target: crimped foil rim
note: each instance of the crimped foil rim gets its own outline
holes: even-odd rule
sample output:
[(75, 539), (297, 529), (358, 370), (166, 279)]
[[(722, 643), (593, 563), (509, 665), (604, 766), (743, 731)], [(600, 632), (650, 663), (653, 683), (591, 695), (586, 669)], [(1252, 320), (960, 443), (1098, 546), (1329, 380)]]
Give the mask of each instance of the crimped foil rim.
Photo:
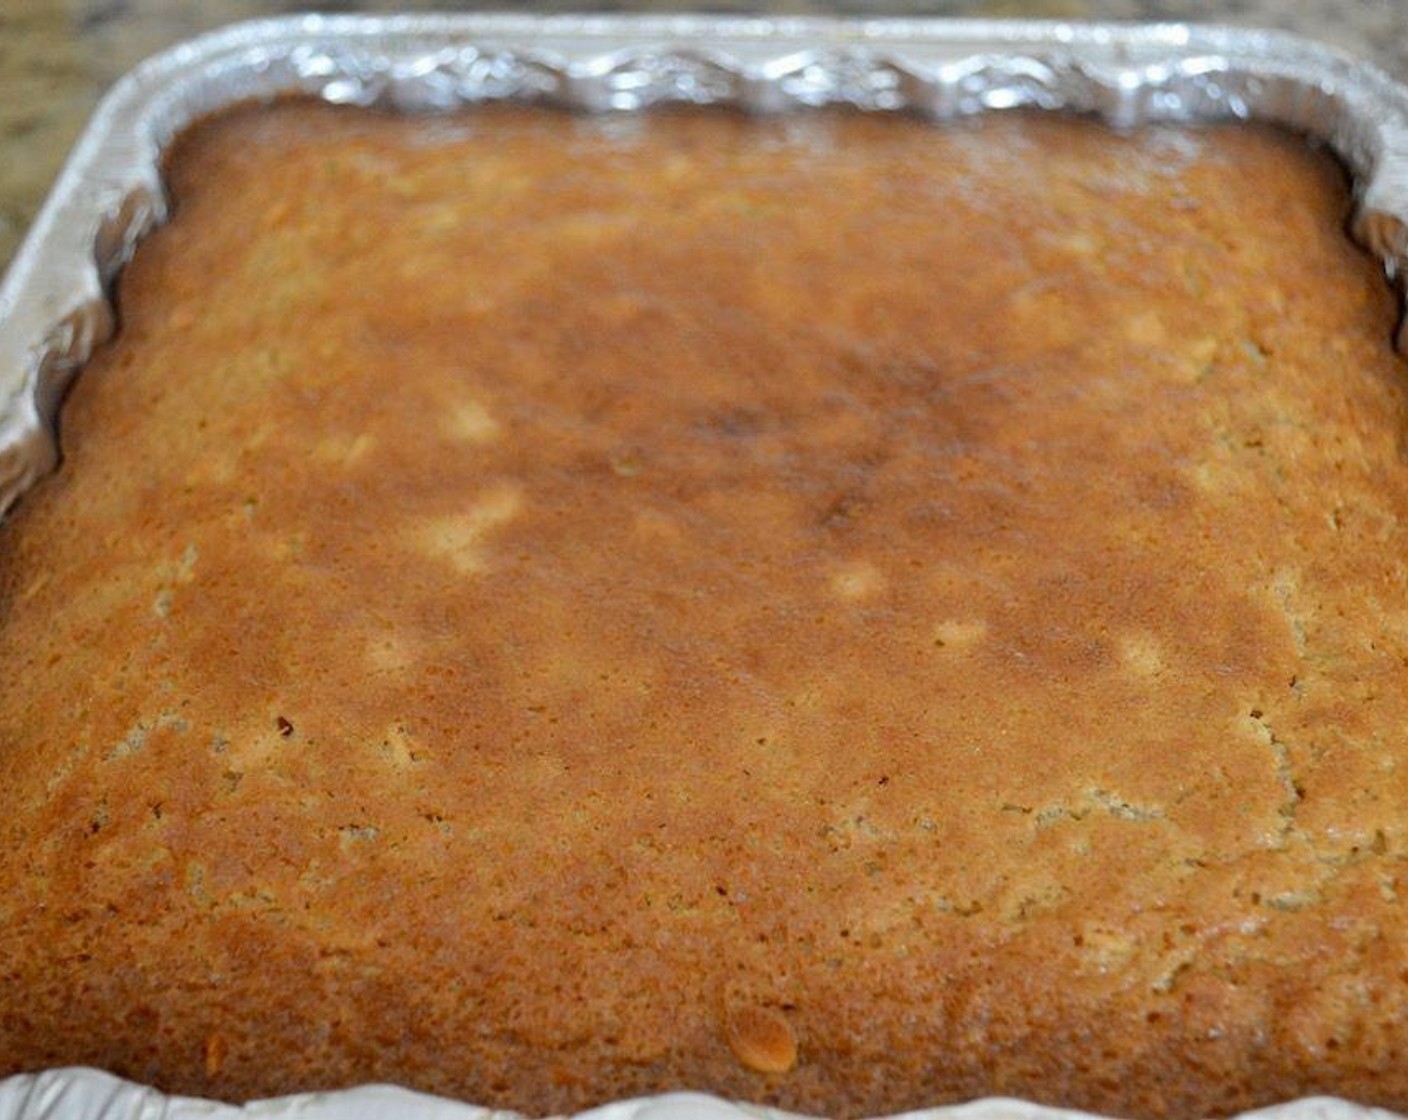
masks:
[[(0, 286), (0, 513), (57, 462), (56, 412), (69, 380), (116, 325), (109, 286), (137, 243), (167, 212), (159, 168), (163, 147), (184, 123), (231, 102), (297, 91), (333, 100), (427, 111), (504, 96), (530, 97), (584, 109), (630, 111), (661, 101), (722, 102), (763, 113), (834, 103), (881, 110), (908, 109), (940, 119), (1020, 105), (1096, 112), (1113, 124), (1241, 118), (1273, 120), (1318, 135), (1342, 157), (1356, 181), (1354, 232), (1396, 278), (1408, 263), (1408, 89), (1368, 63), (1285, 32), (1184, 25), (883, 18), (579, 15), (499, 15), (295, 16), (238, 24), (176, 46), (133, 69), (102, 101)], [(94, 1070), (62, 1068), (0, 1080), (0, 1120), (182, 1120), (193, 1117), (345, 1118), (390, 1116), (395, 1120), (491, 1120), (512, 1115), (378, 1085), (234, 1106), (162, 1094)], [(579, 1120), (785, 1120), (787, 1113), (691, 1093), (673, 1093), (594, 1108)], [(907, 1114), (909, 1120), (1087, 1120), (1088, 1115), (1001, 1098)], [(1245, 1114), (1263, 1120), (1381, 1120), (1392, 1114), (1319, 1096)]]
[[(311, 1093), (232, 1105), (194, 1098), (166, 1096), (154, 1090), (92, 1069), (68, 1068), (0, 1080), (0, 1120), (320, 1120), (519, 1120), (519, 1115), (439, 1098), (388, 1085), (371, 1085), (325, 1093)], [(795, 1114), (693, 1092), (675, 1092), (611, 1103), (578, 1114), (571, 1120), (808, 1120)], [(886, 1120), (1104, 1120), (1092, 1114), (1008, 1098), (989, 1098), (895, 1115)], [(1241, 1114), (1236, 1120), (1400, 1120), (1395, 1114), (1333, 1097), (1309, 1097)]]

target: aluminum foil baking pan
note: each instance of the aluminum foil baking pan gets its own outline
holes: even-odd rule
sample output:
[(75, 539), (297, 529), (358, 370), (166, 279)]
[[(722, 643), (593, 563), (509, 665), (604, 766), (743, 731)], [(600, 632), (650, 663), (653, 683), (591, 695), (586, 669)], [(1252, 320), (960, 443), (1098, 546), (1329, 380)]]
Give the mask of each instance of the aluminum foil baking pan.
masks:
[[(298, 16), (239, 25), (176, 47), (129, 73), (103, 101), (0, 286), (0, 512), (57, 462), (56, 410), (71, 377), (116, 326), (109, 286), (137, 243), (167, 212), (160, 167), (164, 147), (186, 123), (233, 102), (299, 92), (333, 101), (432, 113), (491, 99), (536, 100), (593, 111), (631, 112), (662, 102), (719, 103), (768, 114), (836, 103), (876, 111), (906, 110), (941, 119), (1021, 106), (1095, 113), (1119, 128), (1152, 121), (1265, 120), (1292, 126), (1330, 144), (1351, 171), (1355, 186), (1354, 233), (1396, 279), (1408, 264), (1408, 90), (1371, 65), (1288, 34), (1194, 26), (884, 19), (589, 16)], [(94, 1070), (41, 1071), (0, 1081), (0, 1120), (98, 1120), (253, 1116), (313, 1120), (490, 1120), (503, 1114), (381, 1085), (233, 1106), (165, 1095)], [(580, 1120), (783, 1120), (779, 1112), (679, 1093), (609, 1105), (583, 1114)], [(914, 1120), (1072, 1120), (1080, 1114), (1009, 1100), (987, 1100), (911, 1114)], [(1269, 1120), (1382, 1120), (1391, 1114), (1325, 1098), (1308, 1098), (1246, 1115)]]
[[(328, 1093), (305, 1094), (236, 1106), (186, 1098), (170, 1097), (93, 1070), (59, 1070), (0, 1081), (0, 1120), (303, 1120), (516, 1120), (512, 1115), (382, 1085)], [(609, 1104), (577, 1115), (573, 1120), (803, 1120), (786, 1113), (761, 1107), (727, 1102), (703, 1094), (679, 1092)], [(996, 1098), (905, 1114), (893, 1120), (1101, 1120), (1086, 1113), (1041, 1106), (1018, 1100)], [(1399, 1120), (1394, 1113), (1318, 1096), (1246, 1113), (1236, 1120)]]

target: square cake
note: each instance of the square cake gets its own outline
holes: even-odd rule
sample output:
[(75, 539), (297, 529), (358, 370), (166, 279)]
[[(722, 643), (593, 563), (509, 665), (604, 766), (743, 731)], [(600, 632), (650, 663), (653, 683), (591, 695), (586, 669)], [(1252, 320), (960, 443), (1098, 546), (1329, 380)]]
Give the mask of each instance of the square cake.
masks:
[(62, 414), (63, 467), (22, 500), (0, 541), (0, 1074), (85, 1063), (178, 1092), (235, 1100), (380, 1080), (540, 1116), (679, 1087), (847, 1118), (997, 1094), (1151, 1119), (1215, 1115), (1317, 1092), (1408, 1110), (1408, 617), (1404, 366), (1390, 345), (1395, 303), (1377, 265), (1343, 233), (1350, 200), (1343, 169), (1299, 138), (1253, 125), (1116, 132), (1084, 119), (1008, 113), (945, 126), (902, 115), (823, 112), (759, 118), (716, 109), (594, 116), (499, 105), (430, 119), (296, 102), (232, 110), (185, 133), (168, 158), (175, 217), (141, 246), (119, 284), (120, 333), (79, 378)]

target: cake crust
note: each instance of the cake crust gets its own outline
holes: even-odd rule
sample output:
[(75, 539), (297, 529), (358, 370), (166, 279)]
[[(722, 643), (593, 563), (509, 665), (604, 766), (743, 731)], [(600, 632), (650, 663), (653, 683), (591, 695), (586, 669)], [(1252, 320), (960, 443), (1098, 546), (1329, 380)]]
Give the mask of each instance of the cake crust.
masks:
[(1294, 138), (1251, 126), (1117, 134), (1080, 119), (1004, 115), (943, 127), (904, 117), (824, 113), (763, 120), (712, 110), (597, 118), (502, 106), (426, 121), (299, 103), (227, 113), (181, 138), (168, 165), (176, 211), (120, 278), (121, 334), (85, 370), (63, 412), (64, 466), (24, 500), (0, 536), (0, 1071), (91, 1064), (174, 1091), (236, 1100), (380, 1080), (541, 1115), (678, 1087), (848, 1118), (997, 1094), (1144, 1118), (1215, 1115), (1317, 1092), (1408, 1110), (1408, 932), (1398, 895), (1408, 838), (1405, 397), (1388, 287), (1341, 231), (1349, 200), (1341, 169)]

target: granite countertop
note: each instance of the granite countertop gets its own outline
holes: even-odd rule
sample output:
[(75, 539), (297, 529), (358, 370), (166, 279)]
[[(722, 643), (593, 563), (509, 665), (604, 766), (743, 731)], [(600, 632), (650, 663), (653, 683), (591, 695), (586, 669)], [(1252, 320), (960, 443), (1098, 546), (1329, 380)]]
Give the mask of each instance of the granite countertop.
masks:
[(106, 88), (141, 59), (192, 35), (238, 20), (311, 9), (327, 11), (398, 11), (456, 9), (722, 11), (726, 12), (819, 13), (1218, 21), (1237, 25), (1282, 27), (1346, 47), (1408, 80), (1408, 3), (1398, 0), (993, 0), (780, 0), (765, 4), (711, 0), (657, 0), (653, 3), (604, 0), (546, 3), (449, 3), (444, 0), (402, 0), (398, 3), (303, 4), (276, 0), (116, 0), (4, 0), (0, 10), (0, 264), (8, 262), (83, 125)]

